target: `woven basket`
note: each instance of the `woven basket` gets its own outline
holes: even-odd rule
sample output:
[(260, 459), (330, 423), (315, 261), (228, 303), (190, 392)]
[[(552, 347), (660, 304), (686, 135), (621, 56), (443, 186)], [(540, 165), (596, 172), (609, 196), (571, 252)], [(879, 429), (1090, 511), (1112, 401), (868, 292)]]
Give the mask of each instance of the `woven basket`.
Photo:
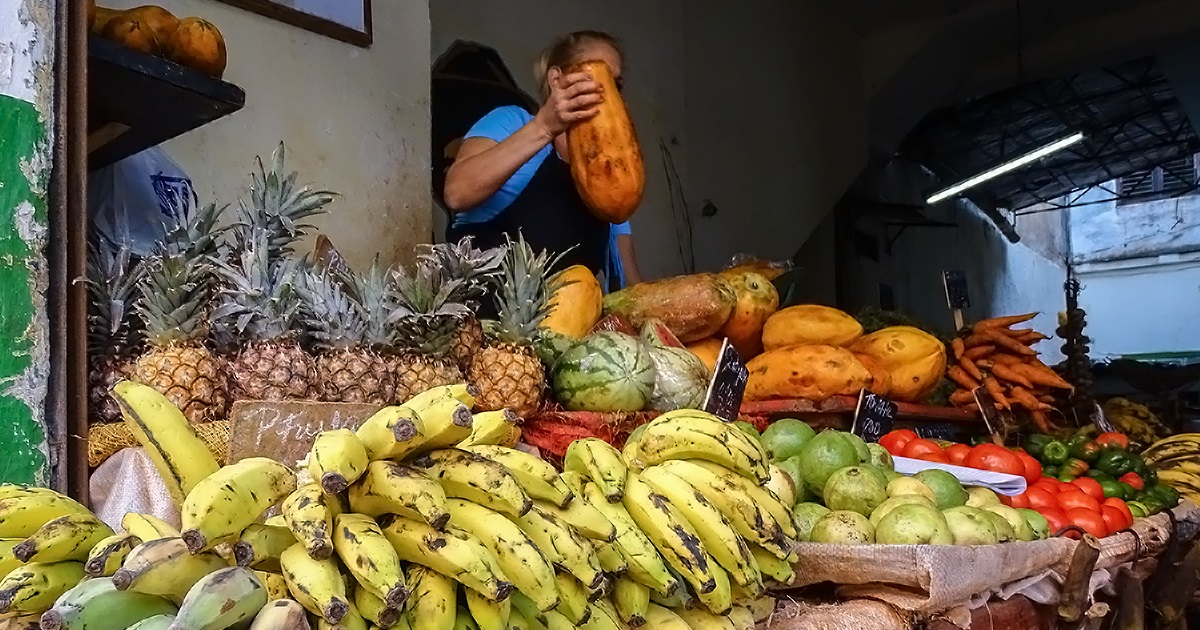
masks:
[[(139, 443), (124, 423), (112, 423), (110, 424), (96, 424), (89, 427), (88, 440), (88, 463), (90, 468), (96, 468), (123, 448), (138, 447)], [(230, 422), (226, 420), (191, 425), (192, 427), (214, 456), (219, 464), (225, 465), (227, 457), (229, 438)]]

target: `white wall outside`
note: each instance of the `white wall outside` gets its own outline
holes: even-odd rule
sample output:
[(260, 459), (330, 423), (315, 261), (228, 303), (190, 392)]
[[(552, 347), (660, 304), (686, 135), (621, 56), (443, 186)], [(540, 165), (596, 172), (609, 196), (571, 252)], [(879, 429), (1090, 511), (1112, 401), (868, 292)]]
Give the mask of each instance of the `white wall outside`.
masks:
[(1089, 263), (1078, 266), (1082, 287), (1080, 305), (1087, 313), (1088, 324), (1086, 334), (1092, 338), (1091, 356), (1096, 359), (1127, 354), (1200, 351), (1200, 254), (1170, 255), (1105, 263)]

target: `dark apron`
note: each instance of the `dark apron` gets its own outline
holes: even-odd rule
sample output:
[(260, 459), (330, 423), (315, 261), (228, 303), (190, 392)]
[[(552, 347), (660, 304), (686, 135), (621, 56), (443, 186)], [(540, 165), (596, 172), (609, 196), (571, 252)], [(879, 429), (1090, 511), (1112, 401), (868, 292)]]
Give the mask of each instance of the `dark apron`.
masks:
[(450, 227), (447, 231), (447, 241), (456, 242), (466, 235), (474, 237), (474, 246), (483, 249), (506, 245), (506, 235), (515, 240), (519, 232), (535, 252), (547, 251), (552, 255), (567, 252), (552, 271), (557, 271), (573, 265), (583, 265), (597, 274), (604, 270), (611, 226), (608, 222), (594, 216), (585, 205), (575, 187), (568, 164), (561, 160), (552, 150), (521, 193), (498, 215), (487, 222)]

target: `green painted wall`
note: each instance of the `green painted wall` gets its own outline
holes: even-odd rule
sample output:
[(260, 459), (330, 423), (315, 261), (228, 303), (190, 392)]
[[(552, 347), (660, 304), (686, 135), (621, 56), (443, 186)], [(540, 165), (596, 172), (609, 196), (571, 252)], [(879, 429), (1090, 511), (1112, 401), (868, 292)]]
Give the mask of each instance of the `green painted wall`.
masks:
[(42, 421), (46, 372), (45, 357), (37, 357), (37, 339), (45, 333), (37, 330), (43, 323), (39, 314), (44, 313), (44, 293), (38, 286), (38, 278), (45, 275), (45, 260), (42, 255), (46, 229), (46, 185), (50, 167), (41, 160), (45, 156), (46, 130), (34, 104), (0, 94), (0, 482), (44, 483), (47, 478), (46, 435)]

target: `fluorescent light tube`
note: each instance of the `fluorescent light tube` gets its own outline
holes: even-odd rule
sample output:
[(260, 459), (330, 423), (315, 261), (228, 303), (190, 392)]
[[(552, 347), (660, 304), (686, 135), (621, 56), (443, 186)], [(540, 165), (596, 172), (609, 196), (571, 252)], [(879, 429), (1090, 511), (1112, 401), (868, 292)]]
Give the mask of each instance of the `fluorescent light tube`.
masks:
[(1030, 152), (1012, 159), (933, 194), (925, 202), (930, 205), (951, 197), (985, 182), (1015, 170), (1053, 153), (1075, 144), (1085, 139), (1085, 133), (1077, 132), (1071, 135), (1043, 146)]

